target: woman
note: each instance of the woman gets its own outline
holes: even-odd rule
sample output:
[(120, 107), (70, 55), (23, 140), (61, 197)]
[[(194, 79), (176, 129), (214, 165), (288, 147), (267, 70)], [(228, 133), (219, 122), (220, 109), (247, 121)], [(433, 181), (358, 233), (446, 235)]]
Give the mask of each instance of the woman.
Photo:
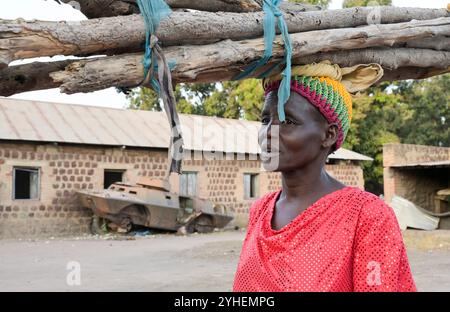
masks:
[(359, 188), (347, 186), (330, 176), (324, 169), (327, 157), (342, 145), (350, 125), (352, 110), (351, 97), (348, 91), (354, 92), (368, 87), (382, 76), (382, 68), (375, 64), (344, 68), (325, 62), (297, 67), (292, 69), (291, 95), (283, 110), (285, 116), (284, 121), (280, 122), (276, 91), (280, 85), (281, 75), (263, 81), (266, 97), (261, 119), (262, 125), (260, 130), (261, 160), (266, 169), (281, 172), (282, 184), (281, 190), (267, 194), (255, 202), (250, 209), (248, 229), (243, 245), (233, 287), (233, 291), (416, 291), (400, 229), (392, 209), (376, 196)]

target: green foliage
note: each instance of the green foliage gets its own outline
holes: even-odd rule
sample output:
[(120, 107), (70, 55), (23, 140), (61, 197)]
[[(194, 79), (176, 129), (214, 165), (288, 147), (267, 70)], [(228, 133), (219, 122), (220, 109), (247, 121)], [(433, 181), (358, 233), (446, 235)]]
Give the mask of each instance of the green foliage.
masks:
[(381, 6), (392, 5), (392, 0), (344, 0), (343, 4), (343, 8), (359, 7), (370, 6)]
[(419, 81), (402, 82), (399, 86), (398, 90), (394, 90), (403, 96), (405, 102), (409, 104), (412, 114), (406, 118), (405, 125), (400, 134), (404, 143), (450, 147), (450, 74), (446, 74), (428, 79)]
[[(215, 89), (215, 84), (178, 84), (174, 93), (177, 104), (177, 111), (181, 113), (205, 115), (203, 104), (205, 100)], [(156, 92), (151, 89), (141, 87), (132, 90), (128, 96), (129, 104), (128, 108), (155, 111), (162, 111), (162, 103), (158, 98)]]
[[(180, 84), (176, 86), (175, 94), (177, 105), (177, 111), (181, 113), (203, 115), (237, 119), (242, 118), (249, 120), (259, 120), (264, 99), (263, 91), (260, 80), (254, 79), (247, 79), (240, 81), (230, 81), (221, 83), (203, 84)], [(133, 90), (128, 96), (129, 104), (128, 108), (133, 109), (139, 109), (155, 111), (162, 111), (162, 104), (153, 90), (146, 88), (138, 88)]]
[(317, 5), (321, 6), (323, 8), (327, 8), (331, 0), (289, 0), (289, 2), (298, 3), (303, 3)]
[(362, 95), (353, 99), (353, 120), (344, 147), (354, 151), (374, 158), (374, 162), (364, 162), (363, 167), (366, 184), (366, 189), (377, 194), (383, 193), (383, 181), (382, 148), (383, 144), (396, 142), (401, 143), (418, 144), (450, 147), (450, 112), (449, 108), (450, 98), (450, 75), (448, 74), (419, 81), (404, 81), (390, 85), (385, 83), (378, 87), (372, 88)]

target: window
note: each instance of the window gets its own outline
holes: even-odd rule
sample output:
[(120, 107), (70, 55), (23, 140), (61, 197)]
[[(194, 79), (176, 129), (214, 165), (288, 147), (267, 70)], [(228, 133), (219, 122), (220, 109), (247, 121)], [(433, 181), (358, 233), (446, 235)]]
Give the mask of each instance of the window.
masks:
[(17, 200), (24, 199), (34, 200), (39, 199), (39, 178), (40, 172), (38, 168), (18, 168), (13, 168), (13, 199)]
[(180, 177), (180, 195), (189, 196), (196, 196), (197, 194), (197, 172), (183, 172)]
[(104, 189), (110, 188), (109, 187), (109, 186), (117, 182), (122, 182), (123, 180), (123, 175), (125, 171), (126, 170), (113, 170), (105, 169), (104, 172)]
[(244, 176), (244, 197), (247, 199), (255, 198), (258, 197), (258, 186), (259, 188), (258, 181), (258, 174), (245, 173)]

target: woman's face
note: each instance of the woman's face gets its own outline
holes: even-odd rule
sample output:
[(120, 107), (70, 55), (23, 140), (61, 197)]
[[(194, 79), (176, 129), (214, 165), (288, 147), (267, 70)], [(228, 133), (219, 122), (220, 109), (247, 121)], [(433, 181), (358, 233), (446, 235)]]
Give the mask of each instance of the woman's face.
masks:
[(329, 124), (325, 118), (316, 107), (311, 104), (303, 97), (297, 93), (291, 91), (291, 95), (285, 106), (285, 122), (281, 123), (278, 118), (277, 107), (278, 98), (275, 91), (269, 93), (266, 97), (261, 117), (261, 127), (259, 133), (259, 143), (261, 147), (261, 160), (265, 169), (271, 171), (279, 171), (283, 172), (301, 168), (317, 159), (317, 157), (326, 157), (330, 148), (337, 140), (338, 129), (336, 124)]

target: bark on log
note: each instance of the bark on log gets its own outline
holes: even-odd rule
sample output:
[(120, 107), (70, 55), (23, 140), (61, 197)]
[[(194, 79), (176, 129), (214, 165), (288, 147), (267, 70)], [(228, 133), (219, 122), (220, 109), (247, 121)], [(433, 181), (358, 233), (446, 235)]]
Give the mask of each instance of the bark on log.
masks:
[[(430, 21), (413, 21), (408, 23), (391, 25), (374, 25), (357, 28), (351, 28), (339, 31), (331, 30), (322, 30), (303, 33), (292, 34), (293, 50), (293, 59), (321, 52), (326, 52), (358, 49), (379, 46), (391, 46), (397, 43), (437, 35), (444, 35), (450, 31), (450, 26), (425, 26), (429, 23), (450, 22), (450, 18), (443, 18)], [(176, 46), (164, 48), (164, 52), (168, 60), (174, 60), (176, 64), (174, 70), (173, 78), (176, 82), (185, 81), (209, 82), (213, 81), (230, 80), (242, 66), (260, 58), (264, 52), (264, 44), (262, 39), (254, 39), (239, 41), (224, 40), (214, 44), (198, 46)], [(80, 61), (78, 65), (71, 67), (71, 71), (78, 72), (94, 73), (101, 70), (107, 80), (111, 79), (108, 85), (132, 86), (140, 83), (142, 76), (142, 53), (138, 55), (109, 57), (94, 62), (90, 61)], [(86, 90), (97, 90), (105, 88), (100, 85), (103, 77), (93, 78), (87, 76), (83, 73), (78, 81), (64, 83), (62, 87), (63, 92), (73, 93), (82, 91), (87, 82)], [(284, 49), (280, 38), (278, 35), (273, 48), (273, 61), (280, 61), (284, 55)], [(129, 80), (128, 71), (132, 72), (139, 68), (136, 79)], [(441, 56), (440, 60), (450, 59), (450, 53), (439, 52)], [(107, 79), (106, 68), (114, 74)], [(64, 72), (57, 80), (65, 81)], [(89, 68), (93, 69), (84, 69), (85, 66)]]
[(218, 11), (229, 12), (234, 12), (239, 13), (261, 11), (261, 6), (259, 2), (254, 0), (198, 0), (194, 1), (188, 0), (166, 0), (166, 3), (172, 8), (185, 8), (203, 11), (218, 12)]
[[(58, 55), (66, 55), (117, 54), (125, 51), (130, 52), (141, 50), (145, 32), (142, 17), (138, 15), (126, 17), (115, 17), (77, 22), (0, 21), (0, 69), (16, 59)], [(241, 20), (241, 15), (256, 14), (261, 13), (216, 13), (174, 12), (170, 18), (163, 21), (157, 33), (158, 38), (166, 45), (180, 45), (186, 42), (190, 44), (227, 39), (236, 40), (257, 37), (262, 35), (262, 30), (261, 20)], [(290, 25), (290, 32), (306, 31), (312, 29), (332, 28), (345, 26), (352, 27), (361, 25), (363, 17), (370, 13), (367, 7), (356, 10), (352, 9), (340, 10), (346, 12), (343, 16), (329, 13), (339, 11), (308, 12), (291, 16), (292, 20), (297, 19), (299, 23)], [(440, 26), (449, 28), (448, 19), (441, 18), (427, 21), (412, 21), (407, 24), (372, 25), (359, 28), (332, 30), (337, 33), (352, 32), (358, 35), (362, 29), (377, 28), (392, 32), (413, 25), (429, 25), (430, 36), (424, 35), (417, 38), (437, 36), (440, 31), (434, 31), (432, 28)], [(418, 9), (401, 18), (407, 19), (437, 15), (448, 15), (447, 11), (443, 12), (435, 9)], [(316, 17), (319, 12), (322, 17), (318, 25)], [(354, 16), (347, 16), (351, 12), (355, 12)], [(392, 17), (391, 22), (397, 20)], [(404, 12), (400, 9), (397, 13)]]
[(359, 49), (348, 51), (340, 51), (320, 53), (305, 56), (292, 60), (297, 64), (308, 64), (314, 62), (318, 62), (322, 60), (328, 60), (341, 66), (352, 66), (361, 63), (379, 63), (383, 68), (393, 70), (402, 67), (440, 68), (447, 68), (450, 64), (450, 52), (446, 51), (437, 51), (425, 49), (405, 48), (368, 48), (366, 49)]
[(417, 40), (413, 40), (405, 43), (403, 47), (415, 48), (430, 49), (442, 51), (450, 51), (450, 37), (448, 36), (437, 36), (439, 37), (432, 38), (428, 38)]
[[(88, 18), (95, 18), (108, 17), (122, 15), (139, 14), (140, 12), (135, 0), (62, 0), (61, 2), (67, 3), (79, 10)], [(167, 4), (174, 9), (191, 9), (203, 11), (216, 12), (220, 11), (227, 12), (233, 12), (240, 13), (261, 11), (261, 1), (255, 0), (198, 0), (194, 1), (190, 0), (166, 0)], [(315, 11), (322, 10), (320, 6), (305, 4), (282, 2), (279, 7), (284, 11), (295, 12)]]
[[(70, 94), (80, 92), (89, 92), (106, 88), (113, 86), (132, 87), (139, 85), (142, 81), (143, 73), (141, 58), (142, 54), (133, 54), (129, 55), (107, 57), (93, 61), (94, 60), (78, 61), (73, 63), (63, 71), (52, 73), (50, 75), (53, 79), (61, 84), (60, 88), (61, 92)], [(222, 59), (210, 58), (207, 55), (193, 63), (179, 58), (177, 64), (172, 73), (172, 76), (175, 82), (212, 82), (230, 80), (238, 74), (244, 66), (240, 60), (236, 61), (232, 60), (232, 53), (230, 53), (229, 58)], [(427, 50), (429, 51), (419, 51), (419, 56), (412, 58), (418, 61), (417, 65), (407, 58), (397, 62), (396, 64), (389, 63), (389, 60), (380, 59), (380, 55), (374, 54), (374, 61), (379, 61), (386, 64), (398, 66), (406, 66), (442, 68), (450, 66), (450, 52)], [(360, 63), (361, 53), (354, 57), (352, 55), (352, 51), (348, 51), (343, 57), (342, 63), (347, 59), (353, 58), (356, 62), (352, 64)], [(399, 48), (398, 54), (412, 55), (413, 51), (409, 51), (401, 52), (402, 48)], [(371, 62), (369, 58), (365, 57), (364, 60)], [(253, 77), (257, 77), (258, 73), (254, 73)], [(317, 61), (325, 59), (317, 58)], [(396, 67), (390, 67), (392, 70)]]
[(47, 62), (35, 62), (27, 64), (7, 67), (0, 71), (0, 96), (10, 96), (18, 93), (30, 91), (58, 88), (60, 84), (49, 77), (50, 72), (62, 71), (70, 64), (74, 61), (72, 60), (63, 60), (65, 61)]
[(444, 74), (450, 72), (450, 66), (447, 68), (431, 68), (409, 67), (402, 67), (397, 69), (391, 70), (386, 68), (383, 76), (377, 84), (384, 81), (392, 81), (412, 79), (423, 79), (438, 75)]
[[(85, 81), (80, 89), (76, 89), (76, 81), (82, 81), (88, 77), (97, 81), (96, 90), (113, 86), (130, 87), (140, 84), (143, 75), (140, 54), (133, 54), (121, 56), (100, 58), (85, 60), (74, 60), (49, 63), (38, 62), (30, 64), (13, 66), (0, 70), (0, 96), (9, 96), (17, 93), (59, 87), (64, 81), (72, 93), (93, 91)], [(304, 64), (328, 59), (343, 66), (349, 66), (361, 63), (369, 63), (378, 62), (386, 69), (386, 76), (381, 80), (421, 79), (430, 76), (441, 74), (450, 71), (450, 52), (441, 52), (430, 50), (399, 48), (375, 49), (368, 49), (329, 53), (320, 53), (299, 58), (293, 60), (295, 64)], [(234, 70), (220, 69), (214, 70), (212, 64), (210, 69), (205, 69), (206, 77), (202, 82), (212, 82), (215, 77), (230, 78), (237, 74), (243, 65), (236, 65)], [(175, 81), (193, 82), (186, 79), (187, 74), (180, 69), (182, 67), (187, 68), (189, 62), (181, 57), (180, 62), (185, 62), (173, 70), (172, 76)], [(55, 72), (57, 81), (52, 79), (50, 74)], [(113, 76), (118, 77), (114, 82)]]
[(139, 9), (135, 1), (119, 0), (54, 0), (59, 3), (66, 3), (70, 5), (75, 9), (79, 10), (88, 18), (93, 18), (108, 17), (122, 15), (139, 14)]

